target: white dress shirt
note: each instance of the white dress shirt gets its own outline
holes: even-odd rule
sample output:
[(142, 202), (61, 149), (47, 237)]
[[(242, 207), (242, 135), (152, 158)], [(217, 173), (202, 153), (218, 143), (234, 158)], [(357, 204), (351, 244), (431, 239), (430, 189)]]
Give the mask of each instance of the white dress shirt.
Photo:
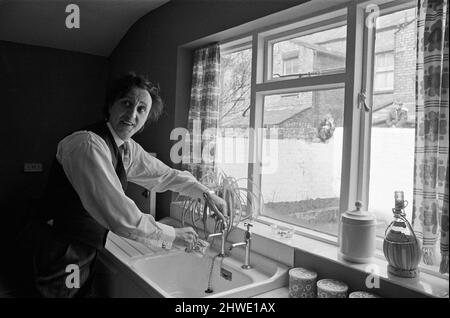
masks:
[[(125, 195), (120, 181), (112, 164), (112, 158), (110, 150), (103, 138), (90, 131), (78, 131), (62, 139), (58, 145), (56, 157), (63, 168), (67, 177), (79, 196), (84, 207), (99, 224), (118, 235), (155, 247), (170, 249), (175, 238), (175, 231), (173, 227), (157, 222), (152, 215), (142, 213), (133, 201)], [(171, 190), (195, 198), (202, 198), (203, 193), (209, 189), (196, 180), (191, 173), (170, 168), (159, 160), (152, 156), (133, 140), (129, 138), (128, 143), (130, 155), (129, 163), (124, 165), (128, 181), (135, 183), (149, 190), (160, 192)], [(124, 142), (113, 130), (109, 123), (107, 124), (119, 148)]]

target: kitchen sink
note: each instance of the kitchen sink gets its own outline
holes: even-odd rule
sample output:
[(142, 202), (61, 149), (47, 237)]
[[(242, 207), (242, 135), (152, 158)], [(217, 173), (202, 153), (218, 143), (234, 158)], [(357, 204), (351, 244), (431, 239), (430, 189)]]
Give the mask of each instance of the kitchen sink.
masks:
[(288, 267), (255, 253), (252, 254), (252, 269), (241, 269), (242, 259), (235, 254), (225, 257), (217, 256), (218, 252), (210, 248), (205, 255), (186, 252), (182, 249), (175, 249), (168, 252), (141, 257), (133, 260), (130, 264), (131, 268), (155, 291), (155, 296), (171, 298), (193, 298), (212, 297), (216, 298), (227, 297), (237, 298), (242, 297), (250, 297), (288, 285)]

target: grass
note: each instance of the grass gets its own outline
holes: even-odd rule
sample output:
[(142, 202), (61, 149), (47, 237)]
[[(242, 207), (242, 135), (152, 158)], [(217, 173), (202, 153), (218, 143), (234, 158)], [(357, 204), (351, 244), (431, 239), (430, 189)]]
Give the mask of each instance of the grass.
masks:
[(269, 202), (265, 204), (264, 211), (264, 215), (293, 224), (306, 227), (316, 231), (333, 235), (337, 235), (338, 231), (339, 209), (339, 198), (319, 198), (315, 199), (309, 199), (300, 201), (278, 202)]

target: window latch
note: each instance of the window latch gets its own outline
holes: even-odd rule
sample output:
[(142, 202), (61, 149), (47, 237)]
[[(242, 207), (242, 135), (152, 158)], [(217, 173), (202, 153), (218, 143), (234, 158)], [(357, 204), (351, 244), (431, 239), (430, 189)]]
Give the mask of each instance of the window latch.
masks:
[(358, 109), (363, 109), (367, 112), (371, 111), (371, 107), (368, 106), (366, 102), (366, 92), (367, 91), (363, 90), (358, 94)]

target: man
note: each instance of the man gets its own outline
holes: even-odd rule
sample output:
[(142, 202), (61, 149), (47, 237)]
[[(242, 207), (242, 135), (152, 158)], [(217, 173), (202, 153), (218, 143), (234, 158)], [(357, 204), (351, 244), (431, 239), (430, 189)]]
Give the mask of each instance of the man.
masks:
[(394, 103), (394, 104), (390, 111), (387, 115), (386, 123), (388, 127), (403, 127), (407, 124), (408, 116), (408, 109), (405, 107), (403, 107), (403, 103), (399, 102), (400, 103)]
[[(38, 291), (44, 297), (76, 297), (89, 295), (97, 252), (104, 247), (108, 231), (112, 231), (121, 236), (149, 245), (169, 250), (173, 243), (188, 245), (196, 241), (197, 233), (190, 227), (176, 228), (156, 222), (151, 215), (141, 213), (134, 202), (124, 194), (128, 180), (148, 189), (159, 192), (170, 190), (195, 198), (203, 198), (206, 193), (208, 204), (217, 207), (222, 213), (226, 213), (226, 204), (223, 200), (197, 181), (189, 172), (172, 169), (146, 152), (141, 146), (130, 138), (141, 131), (148, 120), (156, 120), (163, 110), (158, 88), (140, 76), (129, 74), (114, 81), (107, 91), (106, 109), (107, 121), (98, 123), (71, 134), (61, 140), (57, 147), (56, 160), (50, 172), (49, 181), (39, 216), (42, 234), (34, 256), (35, 284)], [(67, 265), (76, 264), (80, 270), (80, 289), (66, 287)]]

